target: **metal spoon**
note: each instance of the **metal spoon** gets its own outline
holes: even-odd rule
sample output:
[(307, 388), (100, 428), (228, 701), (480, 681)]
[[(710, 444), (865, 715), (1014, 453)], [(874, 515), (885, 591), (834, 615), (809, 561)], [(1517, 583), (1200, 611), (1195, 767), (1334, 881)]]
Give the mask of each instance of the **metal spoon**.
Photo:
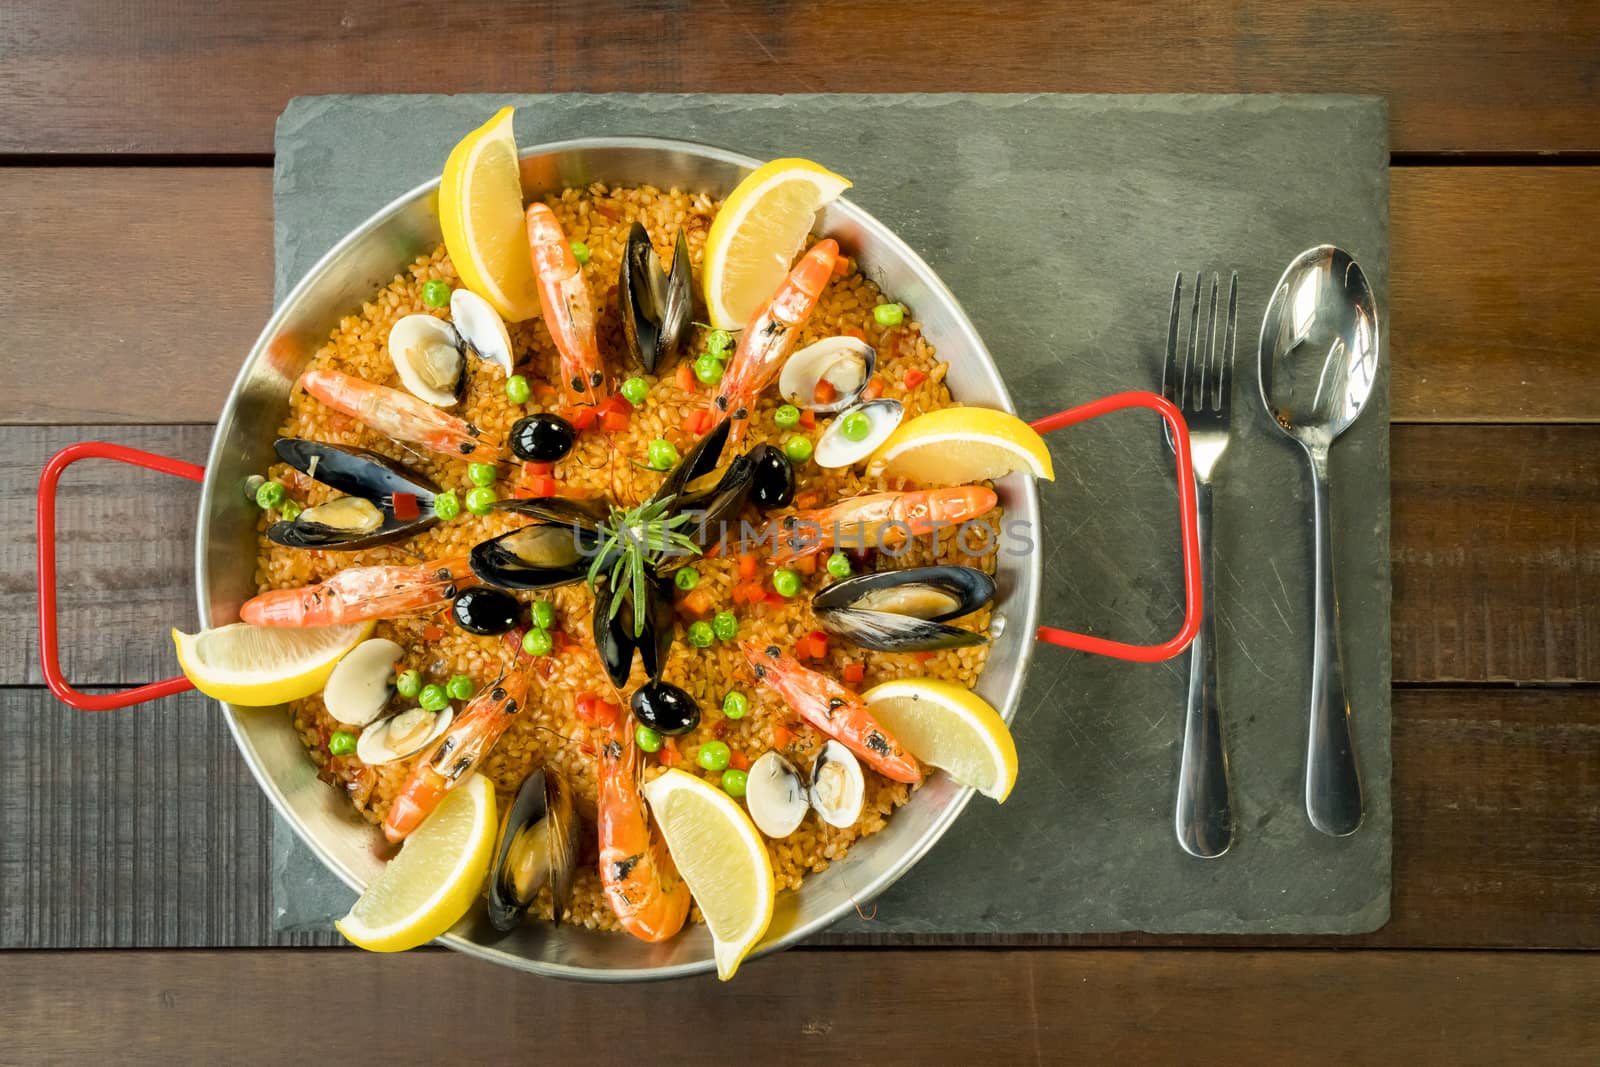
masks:
[(1373, 294), (1359, 265), (1343, 250), (1327, 245), (1306, 250), (1293, 260), (1277, 284), (1264, 317), (1260, 341), (1260, 386), (1267, 410), (1282, 429), (1306, 450), (1312, 473), (1315, 539), (1315, 634), (1305, 794), (1307, 815), (1316, 829), (1333, 837), (1352, 834), (1364, 816), (1360, 777), (1350, 729), (1334, 579), (1329, 506), (1328, 453), (1333, 440), (1359, 416), (1373, 388), (1379, 368), (1379, 324)]

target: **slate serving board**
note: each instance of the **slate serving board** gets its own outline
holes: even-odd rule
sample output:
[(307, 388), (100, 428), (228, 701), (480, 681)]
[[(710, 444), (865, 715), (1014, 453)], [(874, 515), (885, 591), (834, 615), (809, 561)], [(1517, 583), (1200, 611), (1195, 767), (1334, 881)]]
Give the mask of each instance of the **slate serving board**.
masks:
[[(1019, 786), (1003, 808), (978, 798), (930, 855), (880, 899), (870, 921), (850, 917), (833, 932), (967, 936), (1129, 931), (1200, 933), (1357, 933), (1379, 928), (1389, 916), (1391, 835), (1389, 491), (1387, 329), (1384, 367), (1368, 410), (1333, 450), (1333, 505), (1346, 667), (1367, 801), (1367, 822), (1353, 838), (1331, 839), (1311, 830), (1301, 806), (1311, 615), (1309, 484), (1298, 449), (1271, 427), (1254, 390), (1255, 340), (1272, 285), (1295, 252), (1325, 241), (1352, 251), (1387, 308), (1389, 239), (1386, 107), (1382, 99), (1322, 96), (792, 95), (571, 95), (531, 96), (331, 96), (294, 99), (277, 124), (274, 196), (278, 299), (336, 241), (390, 199), (437, 174), (452, 143), (499, 107), (512, 102), (521, 146), (587, 135), (652, 135), (707, 142), (758, 157), (805, 155), (853, 178), (852, 199), (892, 227), (944, 277), (993, 351), (1022, 415), (1032, 418), (1121, 389), (1158, 387), (1173, 273), (1236, 269), (1240, 275), (1239, 434), (1219, 474), (1215, 507), (1220, 689), (1235, 785), (1237, 844), (1224, 859), (1198, 862), (1178, 850), (1171, 826), (1188, 660), (1145, 667), (1046, 647), (1037, 652), (1014, 728), (1021, 757)], [(1053, 436), (1057, 483), (1045, 486), (1045, 621), (1137, 641), (1165, 639), (1182, 616), (1171, 465), (1153, 416), (1128, 414)], [(275, 835), (274, 898), (279, 929), (325, 926), (353, 897), (280, 822)]]

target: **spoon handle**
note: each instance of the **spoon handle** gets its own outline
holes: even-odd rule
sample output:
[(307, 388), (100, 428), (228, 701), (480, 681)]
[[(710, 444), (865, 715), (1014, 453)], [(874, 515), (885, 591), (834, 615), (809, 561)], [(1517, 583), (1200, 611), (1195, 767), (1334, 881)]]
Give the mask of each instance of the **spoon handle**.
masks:
[(1315, 582), (1313, 666), (1305, 794), (1307, 815), (1316, 829), (1333, 837), (1354, 834), (1363, 819), (1362, 791), (1350, 725), (1350, 711), (1344, 683), (1337, 598), (1334, 582), (1326, 450), (1310, 450), (1314, 504), (1315, 554)]
[(1212, 572), (1213, 561), (1211, 536), (1212, 486), (1197, 480), (1196, 489), (1201, 571), (1202, 611), (1200, 631), (1190, 647), (1190, 675), (1175, 814), (1175, 832), (1183, 850), (1196, 858), (1216, 858), (1227, 852), (1232, 842), (1233, 824), (1227, 756), (1223, 741), (1217, 686), (1216, 647), (1213, 610), (1215, 593)]

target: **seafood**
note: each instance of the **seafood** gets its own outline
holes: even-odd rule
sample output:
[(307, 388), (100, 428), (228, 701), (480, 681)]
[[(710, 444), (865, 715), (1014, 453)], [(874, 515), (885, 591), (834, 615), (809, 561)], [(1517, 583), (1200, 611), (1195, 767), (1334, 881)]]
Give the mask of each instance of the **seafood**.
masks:
[(755, 761), (747, 773), (746, 802), (752, 821), (767, 838), (779, 839), (789, 836), (799, 827), (809, 806), (807, 789), (799, 771), (777, 751), (768, 751)]
[(691, 696), (678, 686), (658, 680), (653, 680), (633, 693), (631, 708), (634, 715), (642, 724), (665, 736), (678, 736), (693, 730), (701, 720), (701, 709)]
[(508, 378), (513, 372), (514, 360), (510, 335), (503, 319), (489, 302), (469, 289), (463, 287), (454, 289), (451, 295), (450, 306), (452, 324), (461, 346), (481, 359), (499, 366)]
[(522, 613), (522, 605), (512, 596), (499, 590), (489, 589), (473, 589), (462, 593), (452, 604), (452, 616), (457, 625), (467, 632), (480, 635), (493, 635), (507, 632), (515, 627)]
[(294, 627), (328, 626), (377, 619), (399, 618), (424, 613), (444, 604), (462, 591), (479, 585), (466, 557), (453, 557), (407, 566), (384, 565), (347, 568), (320, 582), (296, 588), (270, 590), (247, 600), (238, 612), (242, 621), (263, 626)]
[(509, 443), (513, 453), (523, 461), (553, 463), (567, 456), (571, 451), (576, 440), (576, 431), (570, 422), (555, 413), (540, 413), (520, 418), (514, 423)]
[(826, 824), (839, 828), (849, 828), (860, 817), (866, 787), (859, 762), (846, 746), (834, 739), (823, 744), (813, 764), (809, 794), (811, 807)]
[(299, 382), (308, 394), (330, 407), (398, 441), (416, 444), (442, 454), (484, 462), (498, 460), (501, 451), (499, 442), (469, 423), (444, 413), (427, 403), (399, 390), (373, 384), (363, 379), (334, 370), (314, 369), (303, 373)]
[(842, 412), (826, 428), (815, 444), (814, 459), (818, 466), (828, 469), (847, 467), (867, 459), (898, 427), (904, 416), (904, 405), (898, 400), (883, 398), (859, 404)]
[(353, 550), (388, 544), (422, 532), (439, 522), (433, 508), (438, 486), (429, 479), (380, 454), (363, 449), (294, 438), (279, 438), (273, 446), (282, 460), (317, 481), (347, 495), (317, 507), (306, 508), (292, 520), (276, 522), (266, 532), (272, 541), (292, 548)]
[(551, 888), (554, 921), (560, 922), (568, 904), (578, 861), (577, 821), (570, 784), (551, 767), (535, 771), (523, 782), (505, 820), (489, 878), (488, 913), (493, 925), (502, 932), (512, 930), (531, 906), (539, 889), (548, 883)]
[(910, 784), (919, 784), (923, 777), (917, 763), (872, 715), (859, 696), (828, 676), (805, 667), (773, 645), (763, 647), (758, 641), (740, 641), (740, 647), (759, 680), (778, 693), (793, 710), (812, 726), (845, 746), (885, 777)]
[(457, 332), (450, 323), (428, 314), (414, 314), (398, 319), (389, 332), (387, 346), (391, 359), (404, 387), (414, 396), (436, 407), (452, 407), (458, 403), (465, 380), (465, 362)]
[(672, 937), (683, 926), (690, 904), (690, 894), (661, 839), (651, 835), (650, 818), (639, 787), (641, 766), (631, 718), (619, 715), (600, 753), (598, 775), (599, 866), (604, 894), (624, 930), (643, 941), (656, 942)]
[(400, 842), (421, 824), (448, 792), (477, 769), (507, 729), (524, 702), (529, 686), (532, 657), (518, 655), (516, 664), (492, 684), (480, 691), (425, 753), (417, 760), (392, 803), (384, 823), (385, 836), (392, 842)]
[(660, 578), (647, 572), (644, 582), (647, 604), (642, 632), (635, 632), (635, 605), (631, 598), (622, 601), (616, 614), (611, 614), (604, 606), (610, 603), (606, 578), (600, 578), (595, 590), (597, 608), (591, 614), (597, 653), (612, 683), (620, 689), (626, 685), (636, 648), (649, 679), (656, 682), (665, 668), (674, 632), (674, 613), (670, 594)]
[(528, 207), (525, 216), (529, 246), (533, 259), (539, 297), (545, 323), (560, 357), (561, 383), (569, 406), (594, 406), (600, 403), (598, 392), (604, 390), (606, 377), (597, 341), (595, 306), (582, 270), (552, 209), (538, 202)]
[(996, 590), (992, 577), (973, 567), (940, 565), (862, 575), (833, 584), (813, 597), (813, 611), (824, 629), (840, 635), (861, 647), (888, 652), (915, 652), (982, 644), (987, 640), (983, 634), (944, 624), (948, 620), (974, 612), (992, 601)]
[(473, 548), (469, 557), (471, 571), (484, 583), (503, 589), (518, 590), (546, 589), (583, 580), (600, 545), (596, 532), (577, 525), (535, 523), (482, 542)]
[(980, 484), (935, 489), (882, 492), (857, 496), (823, 508), (803, 510), (777, 520), (776, 529), (770, 527), (761, 536), (775, 540), (773, 559), (778, 562), (815, 554), (825, 548), (837, 545), (859, 548), (901, 544), (905, 538), (925, 535), (974, 519), (993, 509), (999, 500), (993, 490)]
[(618, 295), (625, 336), (632, 353), (646, 371), (653, 372), (662, 359), (676, 352), (689, 325), (693, 302), (691, 262), (686, 237), (681, 229), (677, 236), (670, 274), (665, 274), (645, 227), (636, 221), (629, 232), (618, 283)]
[(450, 727), (453, 717), (453, 708), (447, 707), (436, 713), (416, 706), (367, 726), (362, 732), (357, 743), (357, 756), (367, 766), (377, 766), (400, 761), (416, 755), (435, 741)]
[(876, 351), (863, 340), (849, 336), (836, 336), (819, 341), (795, 353), (783, 364), (778, 383), (779, 393), (787, 403), (822, 414), (838, 412), (853, 406), (866, 388), (876, 367)]
[(739, 444), (758, 396), (779, 372), (819, 302), (839, 257), (839, 246), (831, 239), (822, 239), (812, 246), (785, 278), (771, 299), (756, 312), (740, 337), (714, 401), (717, 411), (733, 419), (731, 443)]
[(377, 719), (393, 695), (395, 678), (394, 664), (403, 658), (403, 649), (395, 642), (384, 639), (369, 639), (357, 645), (334, 666), (323, 689), (323, 701), (330, 716), (344, 725), (365, 726)]

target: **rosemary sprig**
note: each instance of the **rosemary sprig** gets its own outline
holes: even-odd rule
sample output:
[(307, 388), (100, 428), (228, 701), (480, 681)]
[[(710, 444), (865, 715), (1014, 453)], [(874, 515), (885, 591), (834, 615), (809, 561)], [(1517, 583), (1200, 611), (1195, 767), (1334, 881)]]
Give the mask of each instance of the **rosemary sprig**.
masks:
[(634, 637), (642, 635), (648, 612), (645, 593), (646, 569), (653, 570), (670, 555), (700, 553), (692, 538), (679, 529), (694, 519), (690, 513), (666, 516), (673, 497), (647, 502), (633, 509), (612, 507), (609, 517), (600, 527), (600, 545), (588, 569), (587, 584), (597, 596), (599, 576), (606, 568), (609, 595), (608, 618), (615, 619), (625, 601), (632, 601)]

